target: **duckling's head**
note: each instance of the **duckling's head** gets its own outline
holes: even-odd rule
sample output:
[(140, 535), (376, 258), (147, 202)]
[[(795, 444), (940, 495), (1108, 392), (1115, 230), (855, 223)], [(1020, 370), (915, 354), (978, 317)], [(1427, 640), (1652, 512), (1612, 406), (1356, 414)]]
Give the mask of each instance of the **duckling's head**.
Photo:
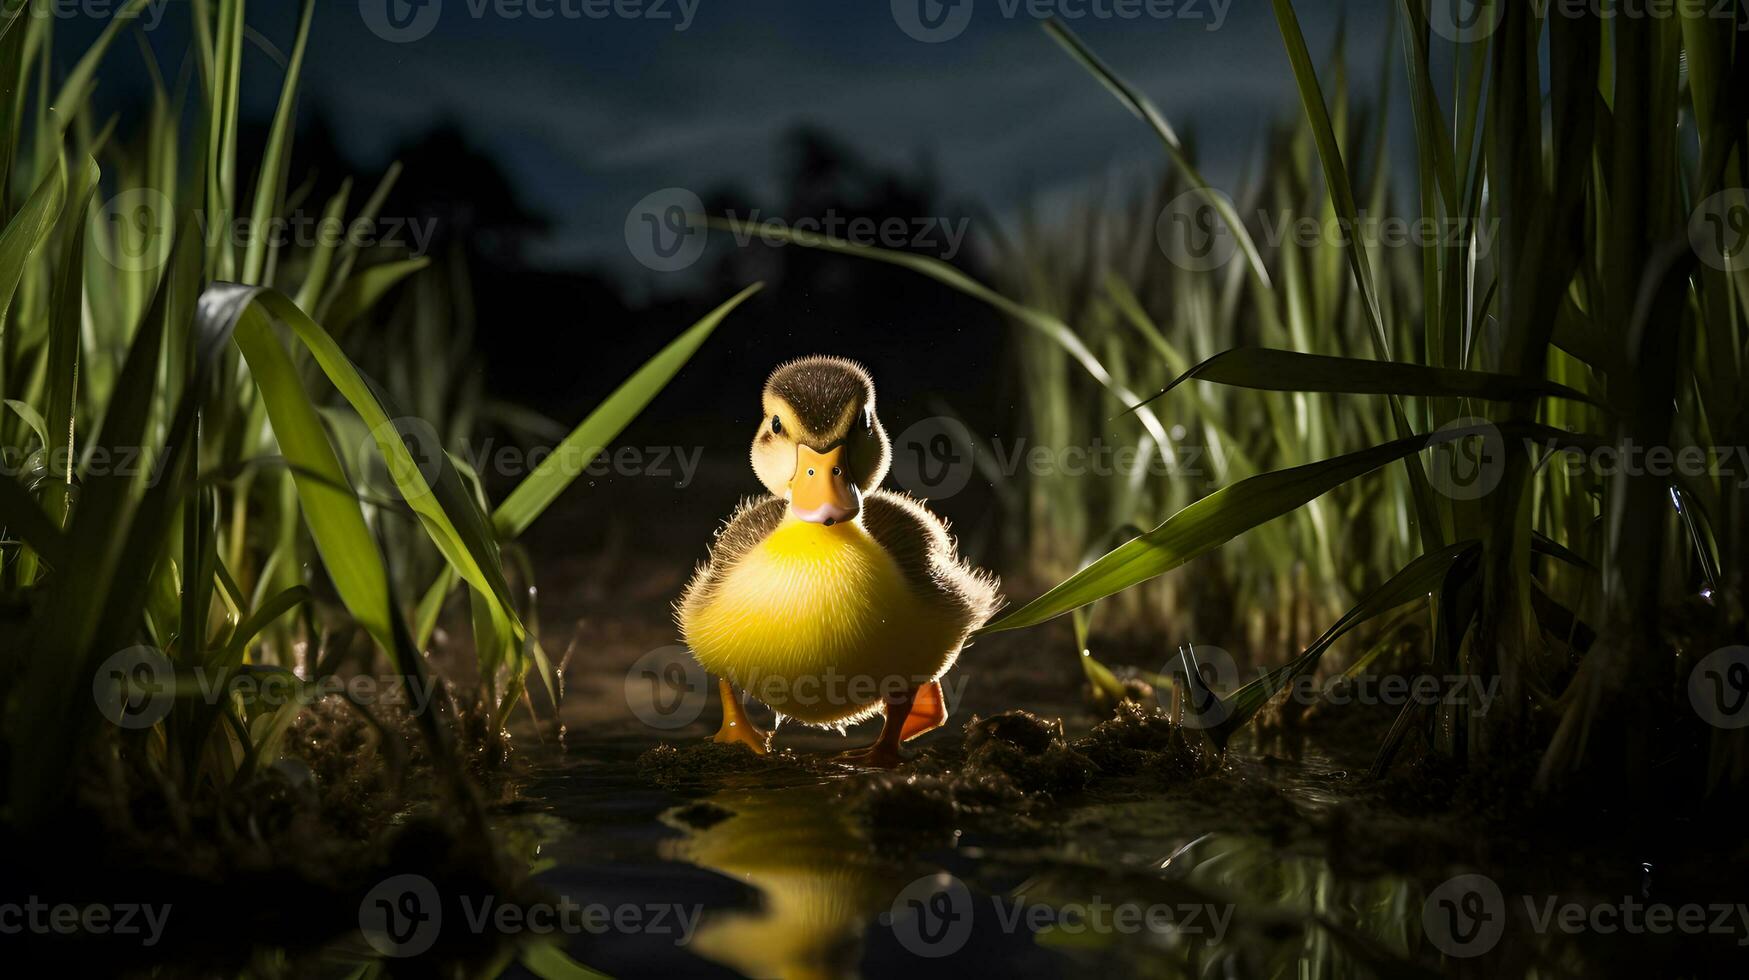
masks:
[(791, 513), (801, 520), (829, 525), (854, 519), (861, 510), (861, 496), (881, 484), (890, 461), (889, 439), (875, 414), (875, 392), (869, 373), (857, 363), (838, 357), (813, 356), (781, 364), (768, 379), (763, 392), (763, 417), (752, 446), (752, 466), (771, 493), (789, 500)]

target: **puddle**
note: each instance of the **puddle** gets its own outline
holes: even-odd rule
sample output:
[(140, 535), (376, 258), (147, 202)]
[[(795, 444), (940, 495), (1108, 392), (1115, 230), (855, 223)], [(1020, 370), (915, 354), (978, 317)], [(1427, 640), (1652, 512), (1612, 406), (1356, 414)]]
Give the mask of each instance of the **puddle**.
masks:
[[(650, 742), (627, 738), (530, 751), (516, 822), (542, 815), (546, 838), (538, 847), (539, 883), (580, 903), (675, 904), (698, 916), (693, 934), (577, 936), (571, 955), (604, 972), (718, 969), (753, 977), (963, 973), (968, 965), (1022, 975), (1078, 975), (1101, 964), (1131, 970), (1174, 963), (1196, 973), (1242, 955), (1248, 966), (1288, 963), (1307, 955), (1340, 968), (1344, 958), (1308, 920), (1334, 906), (1420, 905), (1410, 883), (1386, 881), (1346, 891), (1313, 854), (1283, 860), (1278, 841), (1239, 831), (1248, 822), (1261, 827), (1328, 806), (1328, 791), (1315, 763), (1297, 762), (1292, 776), (1260, 788), (1266, 766), (1245, 761), (1221, 778), (1226, 803), (1166, 802), (1140, 785), (1125, 785), (1070, 805), (1045, 802), (1031, 834), (990, 833), (979, 820), (927, 840), (886, 841), (856, 807), (855, 782), (891, 779), (873, 774), (846, 776), (786, 765), (724, 775), (711, 786), (662, 788), (639, 763)], [(1369, 930), (1380, 943), (1407, 948), (1401, 918)], [(1232, 894), (1270, 897), (1241, 916)], [(1237, 800), (1257, 811), (1244, 820), (1221, 810)]]

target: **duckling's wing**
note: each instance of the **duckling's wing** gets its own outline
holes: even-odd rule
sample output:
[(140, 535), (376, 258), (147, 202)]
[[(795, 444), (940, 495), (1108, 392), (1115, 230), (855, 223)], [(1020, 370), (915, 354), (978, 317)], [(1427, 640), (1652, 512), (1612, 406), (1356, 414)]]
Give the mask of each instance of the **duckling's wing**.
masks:
[(879, 489), (863, 498), (863, 520), (865, 529), (898, 564), (908, 583), (920, 596), (947, 604), (964, 615), (968, 632), (984, 624), (1002, 605), (995, 577), (966, 563), (958, 554), (957, 545), (945, 521), (930, 512), (923, 503), (907, 495)]
[(770, 495), (744, 499), (717, 534), (706, 561), (700, 564), (682, 594), (677, 609), (683, 623), (689, 610), (695, 609), (707, 601), (723, 578), (744, 556), (774, 531), (783, 521), (787, 505), (783, 499)]

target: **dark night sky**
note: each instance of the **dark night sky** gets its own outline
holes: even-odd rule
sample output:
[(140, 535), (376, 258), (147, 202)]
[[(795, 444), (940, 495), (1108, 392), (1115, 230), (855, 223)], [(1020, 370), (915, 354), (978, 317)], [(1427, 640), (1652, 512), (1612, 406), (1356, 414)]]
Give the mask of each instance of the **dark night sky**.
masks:
[[(759, 201), (777, 201), (779, 136), (802, 122), (821, 126), (876, 162), (901, 170), (933, 169), (945, 197), (985, 207), (1000, 218), (1027, 200), (1047, 208), (1113, 174), (1146, 172), (1164, 159), (1151, 135), (1042, 32), (1023, 1), (969, 0), (971, 16), (957, 37), (925, 44), (902, 31), (896, 10), (918, 0), (689, 0), (691, 21), (682, 31), (682, 0), (642, 0), (643, 17), (590, 19), (581, 0), (431, 0), (425, 8), (398, 7), (425, 36), (399, 43), (383, 39), (366, 22), (396, 0), (318, 0), (302, 110), (329, 118), (346, 153), (368, 168), (385, 165), (394, 147), (447, 119), (499, 159), (527, 207), (552, 219), (552, 232), (531, 249), (534, 260), (556, 266), (607, 265), (630, 277), (660, 278), (629, 261), (621, 233), (627, 211), (647, 192), (676, 185), (701, 193), (732, 183)], [(1181, 129), (1195, 129), (1205, 168), (1217, 184), (1231, 181), (1271, 120), (1297, 110), (1291, 75), (1268, 3), (1251, 0), (1175, 0), (1172, 19), (1103, 17), (1114, 0), (1045, 0), (1113, 66), (1150, 95)], [(153, 0), (141, 24), (170, 77), (187, 52), (189, 14), (183, 0)], [(1375, 75), (1388, 4), (1378, 0), (1348, 13), (1352, 73), (1363, 86)], [(123, 39), (104, 68), (100, 96), (122, 106), (141, 76), (137, 43)], [(245, 65), (245, 113), (265, 118), (278, 94), (279, 70), (257, 50)], [(296, 24), (293, 0), (258, 0), (247, 9), (249, 26), (279, 47), (288, 47)], [(1301, 2), (1299, 6), (1312, 50), (1327, 53), (1338, 29), (1338, 4)], [(98, 28), (95, 18), (79, 14), (58, 23), (57, 48), (70, 61)], [(107, 0), (67, 0), (69, 10), (106, 11)]]

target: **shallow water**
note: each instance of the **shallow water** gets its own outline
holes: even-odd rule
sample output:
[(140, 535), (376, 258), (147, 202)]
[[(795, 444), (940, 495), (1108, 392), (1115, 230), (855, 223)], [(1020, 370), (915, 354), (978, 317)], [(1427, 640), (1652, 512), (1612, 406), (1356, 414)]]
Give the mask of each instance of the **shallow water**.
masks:
[(1422, 893), (1412, 881), (1387, 877), (1360, 883), (1339, 881), (1312, 846), (1284, 838), (1281, 818), (1316, 814), (1334, 801), (1329, 781), (1341, 775), (1316, 756), (1288, 764), (1235, 760), (1219, 779), (1238, 785), (1267, 781), (1293, 806), (1289, 814), (1224, 812), (1193, 800), (1172, 801), (1139, 792), (1106, 792), (1049, 813), (1043, 832), (1003, 839), (963, 829), (938, 842), (901, 848), (872, 842), (837, 797), (842, 779), (803, 773), (734, 775), (693, 793), (654, 787), (635, 761), (652, 743), (648, 738), (619, 737), (530, 751), (518, 822), (545, 814), (538, 881), (580, 903), (676, 905), (699, 918), (696, 934), (674, 929), (575, 936), (569, 951), (579, 961), (614, 975), (678, 971), (702, 975), (805, 976), (963, 974), (968, 968), (1026, 976), (1085, 975), (1091, 968), (1166, 975), (1256, 975), (1288, 971), (1303, 957), (1343, 976), (1356, 962), (1309, 921), (1313, 915), (1334, 917), (1405, 958), (1412, 953)]
[[(1663, 872), (1655, 889), (1650, 863), (1627, 857), (1590, 862), (1554, 848), (1540, 861), (1477, 868), (1446, 857), (1450, 842), (1369, 824), (1334, 835), (1349, 774), (1313, 750), (1289, 761), (1238, 747), (1220, 773), (1175, 787), (1137, 781), (1100, 784), (1045, 812), (1022, 833), (980, 832), (973, 821), (938, 840), (878, 841), (848, 811), (840, 792), (859, 775), (797, 770), (702, 778), (698, 789), (659, 788), (636, 761), (656, 740), (628, 734), (529, 749), (527, 776), (503, 819), (540, 836), (536, 881), (580, 904), (671, 910), (666, 928), (611, 929), (567, 937), (570, 956), (608, 974), (782, 977), (996, 975), (1230, 977), (1715, 975), (1721, 963), (1749, 962), (1749, 920), (1704, 935), (1654, 934), (1589, 918), (1576, 929), (1536, 921), (1551, 905), (1613, 910), (1622, 903), (1681, 905), (1730, 895), (1702, 877)], [(806, 734), (787, 738), (811, 756), (843, 748), (840, 739)], [(1463, 886), (1480, 869), (1499, 891), (1469, 899)]]

